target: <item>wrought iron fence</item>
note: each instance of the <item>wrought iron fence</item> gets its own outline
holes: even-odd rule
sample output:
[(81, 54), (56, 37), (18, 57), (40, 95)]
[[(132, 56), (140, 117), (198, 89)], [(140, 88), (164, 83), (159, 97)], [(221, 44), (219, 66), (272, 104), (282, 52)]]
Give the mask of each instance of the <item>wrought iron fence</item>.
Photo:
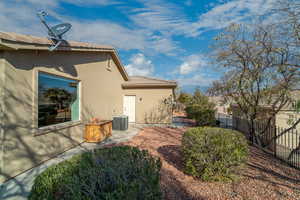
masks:
[[(263, 122), (255, 122), (254, 125), (255, 133), (260, 133), (264, 130), (263, 134), (259, 134), (260, 138), (260, 142), (254, 141), (255, 145), (257, 145), (264, 150), (270, 153), (276, 157), (282, 160), (295, 167), (300, 169), (300, 131), (296, 129), (293, 129), (283, 134), (280, 134), (287, 129), (273, 125), (268, 126)], [(216, 117), (219, 122), (220, 127), (234, 129), (244, 133), (246, 137), (250, 140), (251, 138), (248, 131), (248, 121), (244, 119), (233, 117), (229, 115), (218, 113)]]
[(233, 123), (232, 116), (230, 115), (225, 114), (221, 113), (217, 113), (217, 116), (216, 116), (219, 123), (219, 126), (223, 128), (233, 128), (233, 124), (232, 121)]

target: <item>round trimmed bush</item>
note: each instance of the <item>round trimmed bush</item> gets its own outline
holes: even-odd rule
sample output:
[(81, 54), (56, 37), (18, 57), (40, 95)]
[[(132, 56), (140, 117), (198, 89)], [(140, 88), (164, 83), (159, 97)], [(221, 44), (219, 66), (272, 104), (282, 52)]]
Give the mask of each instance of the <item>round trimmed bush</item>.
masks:
[(200, 178), (205, 181), (230, 181), (235, 179), (236, 177), (235, 171), (238, 170), (247, 159), (248, 149), (247, 141), (243, 134), (237, 131), (227, 129), (212, 127), (199, 127), (195, 128), (192, 128), (186, 131), (183, 136), (182, 143), (185, 172), (186, 173), (195, 177)]
[(69, 160), (60, 163), (47, 169), (36, 178), (31, 192), (28, 199), (49, 199), (82, 200), (103, 199), (107, 200), (142, 199), (150, 200), (162, 199), (162, 195), (159, 182), (160, 178), (159, 172), (161, 167), (161, 163), (159, 159), (154, 158), (146, 151), (140, 151), (138, 148), (126, 146), (99, 149), (93, 152), (84, 153), (73, 157)]

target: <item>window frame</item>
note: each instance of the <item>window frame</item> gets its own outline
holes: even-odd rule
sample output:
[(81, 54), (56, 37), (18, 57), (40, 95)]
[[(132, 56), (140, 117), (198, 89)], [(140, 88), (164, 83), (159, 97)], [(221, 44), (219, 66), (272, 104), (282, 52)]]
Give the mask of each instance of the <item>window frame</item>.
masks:
[[(33, 132), (35, 136), (41, 135), (62, 129), (69, 128), (75, 126), (81, 125), (82, 123), (82, 81), (79, 79), (63, 73), (50, 71), (46, 70), (34, 69), (36, 70), (33, 70), (34, 75), (33, 82), (33, 113), (32, 111), (33, 115), (32, 117), (33, 121), (32, 128), (33, 126), (32, 132)], [(39, 74), (41, 73), (46, 74), (52, 76), (73, 80), (78, 82), (79, 110), (79, 119), (77, 120), (60, 123), (41, 127), (38, 127), (38, 107), (39, 107), (38, 103), (38, 99), (39, 89), (38, 90), (39, 82)]]

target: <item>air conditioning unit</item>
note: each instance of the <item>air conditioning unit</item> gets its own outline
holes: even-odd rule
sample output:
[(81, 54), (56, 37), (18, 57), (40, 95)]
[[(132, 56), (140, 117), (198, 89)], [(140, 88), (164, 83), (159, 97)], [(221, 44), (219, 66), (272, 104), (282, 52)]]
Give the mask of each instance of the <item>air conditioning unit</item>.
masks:
[(128, 128), (128, 116), (124, 115), (119, 115), (121, 116), (114, 116), (113, 119), (113, 127), (112, 125), (113, 130), (127, 130)]

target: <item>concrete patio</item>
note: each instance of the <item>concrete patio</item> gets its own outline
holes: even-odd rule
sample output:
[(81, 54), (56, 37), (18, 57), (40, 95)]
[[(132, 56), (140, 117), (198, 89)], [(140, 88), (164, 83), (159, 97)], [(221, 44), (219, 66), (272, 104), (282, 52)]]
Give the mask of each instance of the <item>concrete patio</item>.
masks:
[(61, 162), (73, 156), (73, 155), (89, 151), (95, 149), (101, 148), (106, 145), (115, 144), (128, 141), (132, 138), (139, 133), (139, 131), (144, 127), (136, 125), (131, 125), (127, 131), (116, 131), (114, 130), (111, 137), (100, 143), (83, 143), (45, 162), (27, 171), (4, 183), (0, 187), (0, 200), (22, 200), (26, 199), (29, 194), (34, 182), (35, 177), (37, 176), (45, 170), (50, 166)]

